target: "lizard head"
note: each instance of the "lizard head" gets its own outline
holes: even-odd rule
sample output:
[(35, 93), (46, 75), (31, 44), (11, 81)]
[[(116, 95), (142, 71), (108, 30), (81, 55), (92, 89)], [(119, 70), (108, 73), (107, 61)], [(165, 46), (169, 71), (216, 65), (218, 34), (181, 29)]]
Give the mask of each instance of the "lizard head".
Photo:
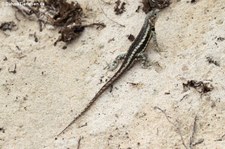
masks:
[(161, 10), (157, 9), (155, 9), (147, 13), (146, 17), (149, 21), (150, 24), (155, 25), (156, 20), (159, 12)]

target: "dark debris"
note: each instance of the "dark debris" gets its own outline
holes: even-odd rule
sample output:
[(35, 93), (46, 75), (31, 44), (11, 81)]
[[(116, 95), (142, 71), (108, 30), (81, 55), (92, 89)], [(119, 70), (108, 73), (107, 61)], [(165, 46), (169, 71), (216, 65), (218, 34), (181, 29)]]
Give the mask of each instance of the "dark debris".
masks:
[(69, 27), (62, 28), (59, 32), (61, 34), (59, 38), (58, 38), (54, 44), (55, 47), (56, 45), (59, 41), (62, 41), (68, 44), (69, 43), (75, 39), (79, 37), (86, 27), (96, 26), (104, 28), (105, 26), (105, 24), (101, 23), (91, 23), (93, 24), (85, 25), (77, 25)]
[(207, 93), (213, 90), (215, 88), (208, 82), (199, 81), (193, 80), (188, 80), (187, 83), (183, 83), (183, 87), (184, 91), (186, 91), (190, 89), (191, 88), (193, 88), (197, 90), (198, 92), (202, 94)]
[(138, 6), (136, 10), (135, 11), (135, 12), (139, 12), (141, 7), (142, 6)]
[(9, 73), (16, 74), (17, 72), (17, 65), (15, 63), (13, 71), (12, 69), (11, 71), (9, 67), (8, 71)]
[(217, 41), (224, 41), (225, 39), (224, 37), (219, 37), (218, 36)]
[[(84, 30), (84, 28), (89, 27), (95, 25), (103, 26), (102, 23), (95, 23), (88, 25), (83, 25), (83, 21), (84, 15), (83, 10), (79, 3), (75, 2), (68, 3), (66, 0), (50, 0), (30, 2), (33, 5), (24, 5), (23, 7), (19, 7), (11, 2), (11, 0), (6, 0), (11, 3), (12, 3), (13, 8), (15, 8), (26, 17), (34, 16), (38, 21), (40, 25), (40, 31), (42, 31), (43, 25), (48, 24), (60, 29), (59, 33), (61, 34), (59, 38), (54, 43), (55, 46), (59, 41), (63, 41), (67, 44), (74, 40), (78, 38)], [(18, 0), (16, 1), (20, 3), (23, 2), (27, 2), (24, 0)], [(37, 41), (36, 38), (35, 41)]]
[(84, 26), (78, 25), (79, 26), (74, 26), (69, 28), (69, 27), (62, 28), (59, 32), (61, 34), (59, 38), (58, 38), (54, 44), (55, 47), (56, 45), (59, 41), (62, 41), (66, 43), (69, 43), (73, 40), (80, 36), (81, 34), (84, 30)]
[(55, 26), (59, 26), (64, 27), (70, 25), (74, 24), (72, 23), (78, 24), (82, 24), (81, 19), (81, 18), (83, 15), (83, 10), (80, 5), (79, 3), (73, 3), (75, 2), (69, 3), (65, 1), (67, 0), (47, 0), (49, 1), (45, 2), (46, 7), (48, 7), (48, 11), (53, 11), (57, 12), (53, 17), (53, 25)]
[(0, 30), (4, 31), (9, 30), (11, 31), (15, 26), (16, 28), (16, 26), (15, 22), (11, 21), (9, 22), (5, 22), (1, 24), (0, 25)]
[(3, 59), (3, 61), (7, 61), (9, 59), (5, 56)]
[(209, 64), (213, 64), (219, 67), (220, 66), (219, 62), (215, 60), (211, 57), (206, 57), (207, 60)]
[(39, 41), (37, 37), (36, 32), (35, 32), (33, 36), (34, 36), (34, 41), (37, 42)]
[(120, 3), (122, 2), (119, 0), (118, 0), (114, 3), (116, 4), (114, 8), (114, 11), (116, 15), (119, 15), (123, 13), (124, 11), (125, 13), (125, 7), (126, 3), (124, 2)]
[(132, 40), (133, 42), (135, 38), (134, 35), (130, 34), (129, 36), (128, 34), (128, 40), (132, 42)]
[(142, 10), (146, 13), (147, 13), (152, 10), (155, 9), (163, 9), (169, 6), (170, 4), (170, 0), (142, 0), (143, 6)]
[(5, 133), (5, 129), (2, 127), (0, 127), (0, 132)]

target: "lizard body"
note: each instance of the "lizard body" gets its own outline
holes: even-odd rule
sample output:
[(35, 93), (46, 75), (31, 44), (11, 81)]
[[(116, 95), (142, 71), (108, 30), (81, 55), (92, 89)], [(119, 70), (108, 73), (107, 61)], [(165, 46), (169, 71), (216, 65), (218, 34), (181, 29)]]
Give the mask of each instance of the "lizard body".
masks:
[(145, 65), (146, 63), (147, 58), (145, 54), (143, 53), (146, 49), (151, 38), (154, 38), (155, 45), (157, 46), (157, 44), (154, 30), (156, 17), (158, 10), (153, 10), (147, 14), (145, 18), (144, 23), (138, 35), (134, 41), (129, 48), (126, 54), (125, 54), (121, 57), (116, 57), (117, 61), (114, 61), (114, 63), (118, 63), (116, 62), (123, 59), (123, 61), (120, 67), (117, 71), (111, 78), (111, 79), (107, 81), (90, 101), (87, 106), (83, 109), (81, 113), (74, 118), (73, 121), (66, 126), (57, 136), (61, 135), (64, 131), (68, 128), (78, 119), (85, 113), (87, 112), (94, 103), (105, 91), (106, 90), (118, 80), (126, 71), (132, 67), (137, 60), (143, 60), (143, 63), (141, 64)]

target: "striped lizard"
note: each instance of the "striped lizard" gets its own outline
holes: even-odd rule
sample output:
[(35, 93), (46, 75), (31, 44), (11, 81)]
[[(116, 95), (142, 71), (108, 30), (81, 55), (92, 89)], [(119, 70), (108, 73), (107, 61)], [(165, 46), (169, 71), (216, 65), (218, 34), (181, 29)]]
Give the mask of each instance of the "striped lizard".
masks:
[(111, 78), (111, 79), (107, 81), (90, 101), (86, 107), (81, 111), (79, 115), (78, 115), (60, 132), (57, 136), (61, 135), (64, 131), (70, 127), (74, 122), (87, 112), (100, 96), (113, 84), (128, 70), (134, 65), (136, 61), (142, 61), (142, 66), (144, 67), (149, 66), (149, 62), (147, 59), (147, 55), (144, 53), (148, 45), (149, 41), (153, 38), (153, 42), (155, 45), (157, 51), (159, 52), (159, 50), (156, 38), (155, 27), (155, 22), (157, 17), (157, 13), (160, 11), (157, 9), (151, 11), (147, 14), (145, 18), (144, 23), (138, 35), (134, 41), (129, 48), (126, 54), (124, 54), (117, 56), (112, 65), (110, 69), (112, 70), (116, 68), (121, 60), (123, 60), (123, 61), (120, 67), (117, 71)]

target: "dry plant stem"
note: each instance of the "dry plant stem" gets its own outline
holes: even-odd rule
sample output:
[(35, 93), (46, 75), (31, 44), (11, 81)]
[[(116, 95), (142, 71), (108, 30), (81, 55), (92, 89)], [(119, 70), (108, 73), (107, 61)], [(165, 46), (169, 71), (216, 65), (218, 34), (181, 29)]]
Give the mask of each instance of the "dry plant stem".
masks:
[(122, 27), (125, 27), (125, 25), (123, 25), (115, 21), (108, 17), (106, 13), (104, 11), (100, 4), (100, 1), (98, 0), (99, 6), (102, 12), (105, 16), (107, 18), (113, 22), (117, 24)]
[(82, 141), (83, 137), (80, 137), (78, 141), (77, 149), (80, 149), (81, 139)]
[(215, 141), (222, 141), (225, 136), (225, 134), (223, 135), (218, 139), (214, 140)]
[[(155, 105), (154, 109), (157, 109), (164, 114), (169, 123), (171, 124), (176, 128), (181, 139), (182, 143), (185, 148), (185, 149), (189, 149), (188, 148), (185, 143), (184, 139), (181, 133), (180, 126), (178, 126), (173, 122), (171, 121), (169, 116), (166, 114), (165, 110), (163, 110), (160, 108), (156, 106)], [(177, 123), (179, 122), (177, 121), (176, 121)]]
[(105, 27), (107, 26), (103, 23), (93, 23), (86, 25), (81, 25), (84, 27), (89, 27), (96, 26), (100, 26), (104, 28)]
[(193, 148), (193, 144), (196, 131), (196, 126), (197, 122), (196, 122), (198, 118), (196, 117), (198, 116), (195, 116), (194, 121), (192, 132), (192, 134), (190, 138), (189, 148), (192, 149)]
[(192, 144), (193, 147), (200, 144), (204, 142), (204, 141), (203, 137), (202, 139), (200, 139), (196, 142)]

